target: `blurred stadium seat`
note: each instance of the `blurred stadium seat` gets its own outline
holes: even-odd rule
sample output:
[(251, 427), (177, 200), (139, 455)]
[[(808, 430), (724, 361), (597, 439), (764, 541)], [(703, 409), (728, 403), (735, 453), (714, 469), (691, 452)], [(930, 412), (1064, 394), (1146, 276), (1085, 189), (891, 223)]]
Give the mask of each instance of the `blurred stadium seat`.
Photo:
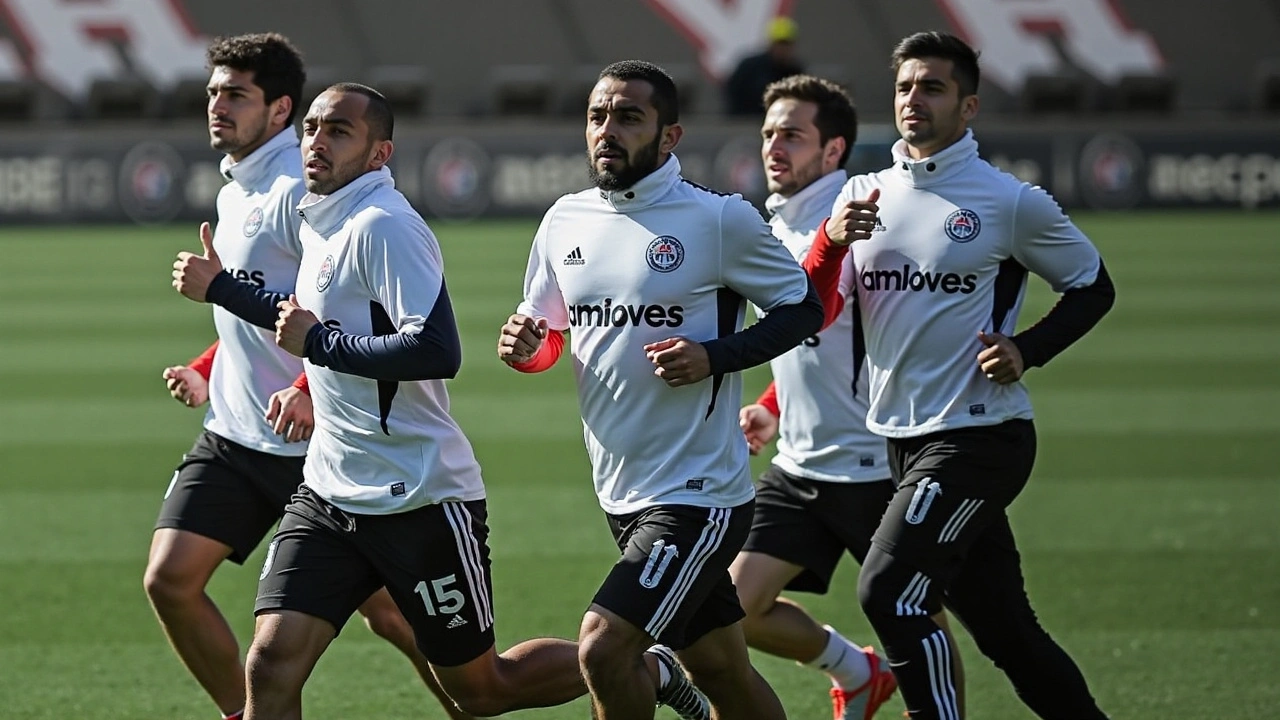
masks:
[(207, 111), (208, 103), (207, 87), (209, 78), (203, 76), (197, 77), (192, 76), (180, 79), (169, 88), (163, 95), (161, 112), (164, 117), (176, 119), (198, 119), (204, 117)]
[[(811, 75), (828, 80), (837, 84), (853, 95), (852, 77), (848, 65), (841, 63), (814, 63), (807, 68), (806, 72)], [(857, 100), (855, 96), (855, 105)]]
[(426, 69), (417, 65), (384, 65), (372, 68), (368, 75), (370, 85), (381, 92), (389, 100), (396, 118), (411, 118), (425, 116), (428, 112), (430, 96), (430, 75)]
[(1091, 109), (1088, 94), (1089, 89), (1085, 78), (1075, 72), (1061, 72), (1029, 75), (1025, 80), (1020, 95), (1021, 110), (1025, 113), (1031, 115), (1062, 114), (1075, 114)]
[(97, 78), (91, 84), (85, 100), (83, 109), (87, 118), (98, 120), (130, 120), (156, 117), (160, 107), (160, 95), (152, 85), (141, 78), (133, 77)]
[(1160, 114), (1171, 114), (1175, 109), (1177, 87), (1173, 75), (1168, 73), (1160, 74), (1128, 74), (1121, 77), (1114, 85), (1115, 108), (1119, 111), (1125, 113)]
[(1270, 113), (1280, 113), (1280, 57), (1263, 59), (1258, 64), (1255, 72), (1256, 98), (1257, 109)]
[(551, 67), (543, 64), (500, 64), (491, 68), (489, 74), (489, 90), (492, 113), (498, 116), (532, 116), (548, 114), (552, 110), (556, 81)]
[(37, 115), (37, 107), (40, 88), (36, 82), (24, 79), (11, 79), (9, 80), (0, 80), (0, 121), (7, 122), (23, 122), (35, 119)]
[(307, 80), (304, 85), (301, 106), (296, 112), (295, 120), (300, 121), (305, 115), (313, 100), (328, 87), (336, 83), (354, 79), (350, 77), (342, 77), (336, 67), (325, 65), (318, 65), (306, 67)]

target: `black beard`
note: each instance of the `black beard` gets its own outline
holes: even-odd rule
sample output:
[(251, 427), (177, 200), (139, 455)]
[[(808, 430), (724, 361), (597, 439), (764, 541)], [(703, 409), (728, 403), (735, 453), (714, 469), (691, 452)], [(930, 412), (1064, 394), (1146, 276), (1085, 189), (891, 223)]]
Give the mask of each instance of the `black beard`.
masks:
[(651, 143), (639, 149), (633, 158), (628, 158), (625, 166), (620, 172), (601, 171), (597, 170), (592, 152), (588, 151), (589, 179), (599, 190), (614, 191), (629, 188), (656, 170), (659, 164), (659, 148), (661, 140), (660, 135)]

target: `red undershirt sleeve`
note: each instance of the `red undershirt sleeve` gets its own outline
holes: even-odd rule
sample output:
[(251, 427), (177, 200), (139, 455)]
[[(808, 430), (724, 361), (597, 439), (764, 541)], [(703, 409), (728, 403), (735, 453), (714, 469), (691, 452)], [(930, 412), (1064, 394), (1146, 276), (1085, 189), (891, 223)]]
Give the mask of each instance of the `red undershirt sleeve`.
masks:
[(563, 332), (549, 329), (545, 340), (531, 359), (523, 363), (515, 363), (509, 364), (513, 369), (525, 373), (536, 373), (545, 371), (554, 365), (562, 354), (565, 340)]
[(830, 240), (826, 233), (824, 220), (819, 226), (815, 239), (802, 264), (814, 284), (824, 308), (824, 329), (837, 319), (844, 306), (844, 300), (839, 291), (839, 283), (843, 261), (849, 250), (847, 245), (837, 245)]
[(188, 363), (188, 367), (201, 375), (206, 381), (210, 378), (213, 361), (219, 346), (219, 341), (215, 340), (210, 346), (197, 357)]
[(780, 410), (777, 397), (776, 382), (771, 382), (759, 397), (756, 402), (766, 408), (770, 413), (776, 417), (780, 417)]
[(309, 396), (310, 396), (309, 383), (306, 373), (302, 371), (292, 384), (292, 387), (297, 388)]

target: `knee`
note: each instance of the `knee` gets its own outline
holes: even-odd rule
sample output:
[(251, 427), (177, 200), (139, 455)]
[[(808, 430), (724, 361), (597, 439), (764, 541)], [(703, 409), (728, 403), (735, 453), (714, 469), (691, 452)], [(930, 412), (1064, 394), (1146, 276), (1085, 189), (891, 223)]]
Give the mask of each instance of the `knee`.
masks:
[(144, 590), (154, 605), (174, 605), (196, 596), (203, 591), (202, 585), (193, 573), (186, 572), (177, 564), (164, 557), (151, 559), (148, 564), (144, 574), (143, 582)]
[(366, 626), (376, 635), (386, 640), (397, 641), (407, 632), (411, 632), (406, 621), (395, 606), (384, 606), (380, 605), (369, 609), (362, 608), (362, 613)]
[(928, 609), (931, 603), (936, 603), (936, 594), (930, 587), (931, 582), (927, 576), (894, 566), (890, 555), (874, 551), (868, 557), (859, 574), (858, 587), (859, 603), (869, 621), (873, 624), (898, 617), (913, 616), (923, 616), (935, 613), (941, 608), (935, 608), (932, 612)]
[(456, 705), (463, 713), (476, 717), (493, 717), (501, 715), (508, 711), (509, 705), (501, 693), (482, 687), (466, 687), (455, 689), (451, 688), (446, 692)]
[(628, 659), (634, 659), (638, 662), (641, 654), (650, 643), (649, 638), (636, 630), (629, 633), (593, 613), (589, 613), (584, 620), (579, 636), (578, 653), (579, 664), (584, 676), (589, 678), (612, 674), (622, 667), (626, 667)]
[(245, 660), (246, 681), (253, 693), (269, 690), (282, 684), (287, 672), (290, 653), (278, 643), (260, 641), (256, 639), (251, 645)]

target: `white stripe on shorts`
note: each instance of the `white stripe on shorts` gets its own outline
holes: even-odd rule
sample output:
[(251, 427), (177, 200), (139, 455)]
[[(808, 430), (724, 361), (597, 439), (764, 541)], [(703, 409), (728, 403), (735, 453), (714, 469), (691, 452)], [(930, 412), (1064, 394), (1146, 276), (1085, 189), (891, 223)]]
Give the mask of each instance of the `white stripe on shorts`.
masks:
[(939, 544), (951, 542), (955, 540), (968, 522), (985, 501), (981, 499), (965, 499), (941, 530), (938, 540)]
[(472, 603), (475, 607), (481, 631), (489, 627), (494, 623), (493, 611), (485, 580), (485, 570), (478, 541), (471, 529), (471, 515), (462, 502), (445, 502), (441, 505), (455, 537), (458, 553), (463, 565)]
[(665, 631), (693, 586), (706, 562), (719, 548), (727, 532), (731, 511), (727, 508), (710, 508), (708, 520), (698, 540), (690, 551), (670, 589), (645, 627), (645, 632), (656, 639)]

